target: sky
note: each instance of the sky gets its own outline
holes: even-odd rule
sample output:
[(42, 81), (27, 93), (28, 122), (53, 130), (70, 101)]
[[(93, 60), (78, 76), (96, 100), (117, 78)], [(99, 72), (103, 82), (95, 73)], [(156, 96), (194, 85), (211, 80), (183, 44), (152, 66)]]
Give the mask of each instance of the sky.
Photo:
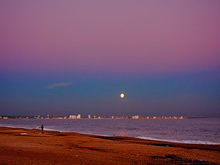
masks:
[[(174, 115), (220, 117), (220, 0), (190, 0), (168, 1), (157, 0), (153, 1), (141, 0), (134, 1), (128, 0), (113, 0), (109, 1), (101, 0), (79, 0), (71, 1), (45, 0), (33, 1), (23, 0), (18, 0), (0, 1), (0, 115), (45, 115), (50, 114), (63, 115), (76, 114), (89, 115), (128, 115), (157, 116)], [(123, 91), (125, 99), (119, 98)]]

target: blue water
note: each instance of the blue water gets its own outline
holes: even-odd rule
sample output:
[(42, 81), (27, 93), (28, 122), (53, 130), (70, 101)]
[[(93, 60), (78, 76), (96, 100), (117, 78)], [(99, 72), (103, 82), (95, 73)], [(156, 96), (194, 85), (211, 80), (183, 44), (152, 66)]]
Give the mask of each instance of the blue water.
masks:
[(220, 144), (220, 118), (210, 118), (208, 119), (192, 119), (176, 120), (172, 119), (168, 120), (162, 119), (152, 120), (154, 119), (68, 119), (64, 120), (54, 119), (34, 119), (4, 120), (0, 120), (0, 126), (8, 127), (12, 127), (34, 129), (39, 129), (40, 125), (43, 124), (46, 130), (55, 130), (65, 132), (76, 132), (85, 134), (89, 134), (107, 136), (125, 136), (146, 139), (158, 140), (176, 142), (198, 144)]

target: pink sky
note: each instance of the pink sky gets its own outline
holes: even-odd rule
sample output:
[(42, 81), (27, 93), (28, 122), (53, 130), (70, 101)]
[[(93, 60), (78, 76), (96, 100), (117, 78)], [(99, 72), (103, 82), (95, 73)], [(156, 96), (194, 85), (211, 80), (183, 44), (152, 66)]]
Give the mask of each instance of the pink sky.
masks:
[(41, 71), (50, 70), (54, 71), (59, 70), (67, 72), (77, 71), (100, 72), (129, 72), (140, 73), (169, 72), (178, 71), (185, 72), (209, 70), (219, 68), (220, 64), (220, 2), (207, 0), (193, 1), (190, 0), (182, 1), (99, 1), (94, 1), (30, 1), (0, 1), (0, 8), (1, 27), (0, 36), (0, 70), (12, 71), (19, 70)]

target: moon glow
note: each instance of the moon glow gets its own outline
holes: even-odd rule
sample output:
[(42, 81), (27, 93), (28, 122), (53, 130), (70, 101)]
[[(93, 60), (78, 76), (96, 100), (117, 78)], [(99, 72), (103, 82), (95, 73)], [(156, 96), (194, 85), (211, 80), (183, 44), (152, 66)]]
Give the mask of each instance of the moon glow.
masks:
[(122, 92), (120, 95), (121, 98), (124, 98), (125, 96)]

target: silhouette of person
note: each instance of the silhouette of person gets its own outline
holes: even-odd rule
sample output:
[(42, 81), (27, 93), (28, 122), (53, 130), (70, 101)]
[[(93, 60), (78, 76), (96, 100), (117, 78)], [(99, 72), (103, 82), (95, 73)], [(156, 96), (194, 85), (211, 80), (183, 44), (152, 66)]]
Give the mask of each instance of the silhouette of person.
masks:
[(42, 123), (41, 128), (42, 134), (44, 134), (43, 130), (44, 128), (43, 124)]

